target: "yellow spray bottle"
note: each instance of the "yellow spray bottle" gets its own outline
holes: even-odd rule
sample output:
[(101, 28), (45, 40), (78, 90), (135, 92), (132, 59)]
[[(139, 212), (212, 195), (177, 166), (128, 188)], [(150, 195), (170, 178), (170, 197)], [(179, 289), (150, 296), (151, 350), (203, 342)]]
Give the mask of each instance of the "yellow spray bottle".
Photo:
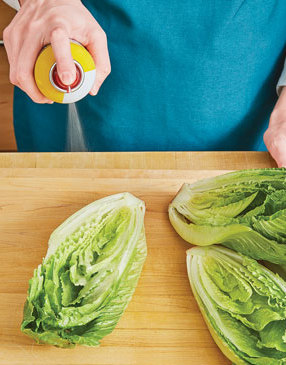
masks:
[(96, 70), (93, 58), (83, 45), (71, 40), (71, 53), (75, 63), (76, 69), (76, 81), (71, 85), (67, 86), (62, 83), (57, 72), (56, 62), (51, 45), (48, 45), (43, 48), (36, 61), (34, 71), (34, 75), (36, 83), (41, 93), (51, 100), (58, 103), (73, 103), (85, 97), (89, 93), (93, 86), (95, 80)]

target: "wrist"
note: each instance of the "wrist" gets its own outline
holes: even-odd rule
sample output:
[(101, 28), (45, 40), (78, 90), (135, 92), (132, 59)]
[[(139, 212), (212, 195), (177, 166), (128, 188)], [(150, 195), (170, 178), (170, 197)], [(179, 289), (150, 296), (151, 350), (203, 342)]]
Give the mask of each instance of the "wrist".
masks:
[(286, 86), (282, 86), (281, 92), (277, 102), (275, 106), (275, 109), (281, 110), (285, 109), (286, 111)]

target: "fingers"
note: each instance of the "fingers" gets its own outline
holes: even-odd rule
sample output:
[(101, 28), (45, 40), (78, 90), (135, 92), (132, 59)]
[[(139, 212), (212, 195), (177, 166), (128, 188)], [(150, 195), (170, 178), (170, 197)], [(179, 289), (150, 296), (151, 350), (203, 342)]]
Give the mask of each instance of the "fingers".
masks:
[(9, 75), (10, 79), (10, 81), (13, 85), (17, 85), (17, 68), (19, 57), (19, 53), (21, 49), (22, 43), (21, 45), (21, 40), (17, 33), (17, 31), (14, 31), (10, 24), (4, 31), (3, 34), (4, 45), (5, 47), (9, 63), (10, 69)]
[(274, 150), (271, 152), (269, 151), (276, 162), (278, 167), (286, 167), (286, 151), (285, 149), (281, 149), (277, 148), (279, 149)]
[(27, 37), (23, 44), (21, 42), (21, 38), (19, 37), (20, 31), (16, 31), (8, 26), (3, 35), (6, 50), (10, 66), (10, 82), (20, 88), (29, 95), (32, 100), (37, 103), (50, 103), (52, 102), (41, 94), (35, 83), (33, 72), (35, 60), (41, 48), (40, 44), (38, 45), (34, 38)]
[(85, 45), (88, 50), (91, 54), (95, 62), (96, 68), (96, 78), (95, 83), (93, 87), (90, 92), (91, 95), (96, 95), (99, 89), (104, 81), (111, 72), (111, 67), (108, 49), (107, 43), (107, 39), (106, 35), (102, 29), (98, 29), (100, 30), (92, 31), (90, 36), (89, 43)]
[(286, 168), (286, 155), (282, 156), (281, 156), (276, 159), (272, 156), (275, 160), (277, 164), (277, 165), (280, 169), (282, 167)]
[(277, 148), (277, 152), (275, 153), (276, 157), (275, 159), (277, 163), (278, 167), (286, 167), (286, 148), (285, 144), (282, 146), (280, 146)]
[[(34, 33), (32, 38), (27, 36), (23, 43), (23, 26), (19, 12), (13, 19), (9, 26), (4, 30), (3, 34), (4, 42), (10, 66), (10, 79), (11, 83), (19, 87), (29, 95), (34, 102), (41, 103), (49, 103), (51, 101), (42, 95), (35, 84), (33, 72), (34, 64), (37, 55), (41, 48), (41, 44), (37, 44)], [(30, 15), (29, 11), (27, 15)]]
[(285, 136), (282, 130), (273, 130), (269, 129), (265, 132), (264, 137), (264, 141), (270, 154), (276, 162), (279, 168), (280, 167), (286, 167), (286, 133)]
[[(15, 53), (15, 49), (18, 49), (19, 41), (19, 39), (15, 38), (16, 43), (16, 47), (12, 47), (13, 41), (12, 42), (13, 33), (10, 26), (9, 26), (4, 29), (3, 34), (4, 47), (5, 47), (9, 63), (12, 64), (12, 63), (15, 59), (16, 58), (14, 54)], [(17, 41), (18, 39), (18, 43)]]
[(67, 33), (64, 28), (60, 27), (56, 27), (51, 33), (50, 39), (53, 50), (56, 60), (58, 73), (61, 80), (65, 85), (71, 85), (75, 81), (76, 75), (76, 70), (74, 62), (71, 54), (70, 41)]
[(34, 38), (27, 37), (25, 40), (19, 54), (19, 58), (17, 66), (15, 73), (16, 85), (26, 92), (33, 101), (37, 103), (52, 103), (52, 101), (46, 98), (39, 90), (35, 82), (33, 70), (34, 70), (34, 65), (39, 51), (41, 47), (40, 45), (36, 46)]

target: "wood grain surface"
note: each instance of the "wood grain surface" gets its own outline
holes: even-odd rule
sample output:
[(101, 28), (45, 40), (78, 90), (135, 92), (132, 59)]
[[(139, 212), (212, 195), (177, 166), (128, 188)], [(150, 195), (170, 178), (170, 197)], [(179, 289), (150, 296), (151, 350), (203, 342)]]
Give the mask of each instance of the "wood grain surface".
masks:
[(0, 167), (33, 168), (73, 168), (128, 169), (178, 169), (185, 170), (222, 169), (231, 170), (253, 168), (275, 167), (277, 165), (268, 152), (114, 152), (93, 152), (89, 153), (4, 153), (0, 154)]
[[(0, 116), (1, 114), (0, 123), (0, 151), (16, 151), (16, 144), (14, 135), (13, 122), (12, 112), (13, 102), (13, 87), (9, 81), (9, 67), (6, 52), (3, 46), (0, 45)], [(4, 28), (8, 25), (14, 16), (16, 11), (11, 8), (7, 5), (1, 0), (0, 1), (0, 39), (3, 40), (3, 32)]]
[[(230, 363), (221, 353), (213, 341), (202, 318), (192, 294), (187, 277), (185, 261), (185, 252), (190, 246), (177, 235), (169, 223), (167, 212), (168, 205), (182, 184), (225, 172), (221, 170), (204, 171), (158, 170), (56, 169), (11, 169), (1, 168), (0, 173), (0, 230), (1, 234), (0, 251), (0, 365), (164, 365), (229, 365)], [(20, 332), (22, 312), (29, 280), (33, 274), (33, 270), (41, 261), (46, 252), (49, 235), (61, 222), (83, 206), (101, 197), (127, 190), (146, 202), (145, 224), (148, 249), (148, 256), (139, 283), (132, 300), (113, 333), (104, 338), (100, 347), (96, 348), (78, 347), (74, 349), (59, 349), (51, 346), (34, 344), (34, 341)]]
[(9, 24), (16, 13), (16, 11), (1, 0), (0, 5), (0, 38), (2, 41), (3, 37), (3, 31), (8, 24)]

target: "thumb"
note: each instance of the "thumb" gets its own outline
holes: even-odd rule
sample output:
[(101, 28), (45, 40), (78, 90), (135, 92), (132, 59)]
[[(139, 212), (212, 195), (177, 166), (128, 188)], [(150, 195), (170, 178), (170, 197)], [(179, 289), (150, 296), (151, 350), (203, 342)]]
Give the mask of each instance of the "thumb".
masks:
[(52, 31), (51, 36), (51, 45), (53, 50), (57, 65), (57, 71), (62, 82), (66, 85), (71, 85), (75, 81), (76, 77), (76, 68), (71, 54), (70, 41), (67, 33), (64, 28), (58, 27)]

